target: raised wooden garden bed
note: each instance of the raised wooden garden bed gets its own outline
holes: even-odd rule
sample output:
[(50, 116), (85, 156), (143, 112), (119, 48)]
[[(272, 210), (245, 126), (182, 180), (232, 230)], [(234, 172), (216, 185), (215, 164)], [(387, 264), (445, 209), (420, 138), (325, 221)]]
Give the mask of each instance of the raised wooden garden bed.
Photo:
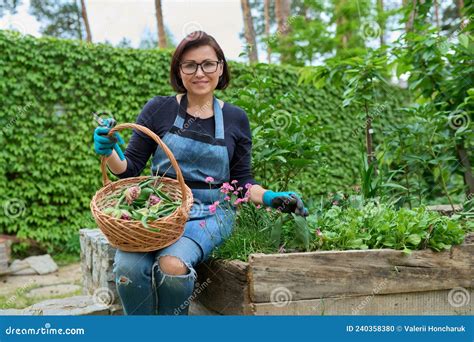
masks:
[(474, 241), (472, 233), (466, 240), (464, 244), (443, 252), (434, 252), (430, 250), (413, 251), (409, 256), (400, 251), (387, 249), (375, 250), (324, 251), (318, 252), (278, 254), (252, 254), (247, 262), (237, 261), (211, 260), (197, 267), (200, 283), (209, 278), (208, 284), (197, 299), (208, 308), (222, 314), (233, 315), (473, 315), (472, 290), (474, 286), (473, 274)]

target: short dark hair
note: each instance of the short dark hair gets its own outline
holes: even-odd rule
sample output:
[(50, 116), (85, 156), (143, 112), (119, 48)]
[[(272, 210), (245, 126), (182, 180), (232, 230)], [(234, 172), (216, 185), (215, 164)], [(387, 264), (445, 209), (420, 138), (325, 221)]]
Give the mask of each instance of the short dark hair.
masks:
[(230, 81), (230, 75), (226, 59), (222, 50), (218, 43), (213, 37), (202, 31), (194, 31), (186, 36), (179, 44), (174, 52), (171, 62), (170, 75), (170, 81), (171, 85), (176, 92), (181, 93), (187, 92), (183, 84), (180, 74), (180, 67), (181, 59), (184, 53), (193, 48), (196, 48), (202, 46), (210, 46), (215, 50), (218, 60), (223, 63), (223, 73), (219, 79), (216, 89), (222, 90), (226, 88)]

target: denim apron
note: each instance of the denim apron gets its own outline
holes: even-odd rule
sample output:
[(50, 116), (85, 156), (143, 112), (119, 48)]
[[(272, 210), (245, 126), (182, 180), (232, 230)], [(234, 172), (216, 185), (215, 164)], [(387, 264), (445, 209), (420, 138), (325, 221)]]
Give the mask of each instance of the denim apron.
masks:
[[(226, 195), (220, 191), (220, 183), (229, 182), (230, 175), (228, 151), (224, 138), (224, 127), (222, 110), (216, 98), (213, 99), (215, 127), (214, 137), (187, 129), (184, 124), (186, 115), (187, 99), (186, 93), (182, 98), (174, 124), (168, 132), (163, 136), (162, 140), (172, 152), (181, 170), (184, 179), (192, 191), (194, 202), (190, 212), (189, 218), (185, 225), (185, 230), (183, 235), (194, 240), (202, 248), (203, 256), (203, 261), (207, 259), (213, 249), (221, 244), (231, 234), (235, 216), (235, 209), (224, 199)], [(160, 174), (176, 179), (176, 173), (164, 151), (158, 147), (153, 156), (151, 171), (153, 175)], [(208, 207), (216, 201), (220, 201), (219, 205), (213, 214)], [(206, 177), (213, 177), (214, 181), (209, 185), (205, 183)]]

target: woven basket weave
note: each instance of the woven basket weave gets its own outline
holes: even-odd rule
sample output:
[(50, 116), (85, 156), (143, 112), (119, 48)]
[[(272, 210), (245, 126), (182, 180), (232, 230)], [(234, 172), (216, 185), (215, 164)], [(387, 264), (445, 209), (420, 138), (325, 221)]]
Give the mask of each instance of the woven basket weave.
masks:
[(172, 152), (155, 133), (143, 126), (135, 124), (126, 123), (118, 125), (109, 131), (108, 136), (112, 136), (114, 132), (118, 132), (125, 129), (135, 129), (142, 132), (154, 140), (167, 156), (176, 172), (177, 179), (162, 177), (160, 182), (164, 185), (160, 188), (175, 200), (181, 200), (181, 205), (171, 214), (153, 221), (147, 221), (149, 228), (144, 227), (140, 221), (119, 219), (103, 213), (104, 209), (113, 205), (114, 200), (107, 197), (121, 193), (123, 189), (136, 185), (142, 181), (151, 178), (150, 176), (133, 177), (121, 179), (112, 183), (107, 175), (107, 157), (101, 157), (101, 166), (103, 186), (93, 197), (90, 204), (92, 214), (97, 224), (112, 246), (124, 251), (135, 252), (143, 252), (154, 251), (169, 246), (180, 238), (184, 232), (184, 227), (193, 203), (193, 196), (190, 188), (186, 185), (178, 164)]

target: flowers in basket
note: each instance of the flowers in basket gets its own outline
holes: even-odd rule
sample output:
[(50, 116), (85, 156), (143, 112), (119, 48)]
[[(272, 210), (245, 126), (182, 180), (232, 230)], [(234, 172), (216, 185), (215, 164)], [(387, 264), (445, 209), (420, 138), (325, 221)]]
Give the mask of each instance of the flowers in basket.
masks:
[(137, 185), (130, 186), (122, 190), (119, 194), (115, 194), (108, 199), (113, 199), (111, 206), (104, 209), (103, 213), (110, 215), (118, 219), (127, 220), (134, 220), (141, 221), (144, 226), (148, 228), (147, 222), (155, 220), (169, 215), (175, 211), (181, 204), (181, 200), (174, 200), (162, 189), (163, 183), (159, 183), (159, 186), (154, 186), (160, 177), (152, 177), (141, 182)]

